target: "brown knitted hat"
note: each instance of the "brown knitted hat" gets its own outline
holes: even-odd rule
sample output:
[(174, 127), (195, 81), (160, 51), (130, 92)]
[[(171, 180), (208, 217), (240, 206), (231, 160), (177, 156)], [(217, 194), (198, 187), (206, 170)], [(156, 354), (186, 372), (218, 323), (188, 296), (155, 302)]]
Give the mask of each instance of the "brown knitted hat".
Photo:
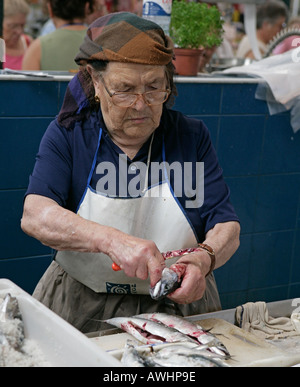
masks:
[(131, 13), (125, 12), (117, 12), (101, 17), (91, 24), (88, 30), (79, 52), (75, 59), (76, 63), (81, 65), (93, 60), (111, 61), (155, 65), (166, 65), (172, 61), (173, 53), (173, 45), (171, 40), (157, 24)]

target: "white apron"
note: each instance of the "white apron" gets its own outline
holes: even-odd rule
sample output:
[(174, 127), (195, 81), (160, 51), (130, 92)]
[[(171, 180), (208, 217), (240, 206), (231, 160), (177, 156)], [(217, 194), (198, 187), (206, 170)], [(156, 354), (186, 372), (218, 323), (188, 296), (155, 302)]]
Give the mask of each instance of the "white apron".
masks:
[[(113, 227), (123, 232), (137, 237), (154, 241), (161, 252), (182, 248), (193, 247), (197, 245), (197, 240), (193, 230), (180, 205), (172, 193), (167, 176), (161, 184), (145, 190), (143, 196), (134, 198), (118, 198), (106, 196), (93, 190), (90, 186), (90, 182), (95, 166), (93, 162), (87, 186), (77, 213), (82, 217), (105, 226)], [(56, 254), (56, 262), (72, 277), (96, 292), (101, 293), (128, 294), (149, 294), (149, 280), (144, 281), (126, 276), (123, 271), (116, 272), (112, 270), (112, 261), (109, 256), (102, 253), (87, 253), (67, 251), (61, 251)], [(95, 157), (100, 150), (100, 141), (103, 130), (100, 130), (98, 146)], [(169, 266), (175, 262), (176, 257), (165, 262)], [(148, 153), (148, 169), (150, 161), (152, 141)], [(149, 181), (147, 175), (145, 182)]]

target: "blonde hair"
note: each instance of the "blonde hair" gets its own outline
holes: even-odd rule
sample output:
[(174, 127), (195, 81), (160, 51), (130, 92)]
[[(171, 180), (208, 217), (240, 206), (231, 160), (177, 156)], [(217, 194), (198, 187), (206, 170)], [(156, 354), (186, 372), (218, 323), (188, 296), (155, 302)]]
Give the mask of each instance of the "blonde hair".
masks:
[(19, 13), (23, 14), (28, 15), (30, 8), (26, 1), (24, 0), (4, 0), (4, 17), (7, 17), (12, 16)]

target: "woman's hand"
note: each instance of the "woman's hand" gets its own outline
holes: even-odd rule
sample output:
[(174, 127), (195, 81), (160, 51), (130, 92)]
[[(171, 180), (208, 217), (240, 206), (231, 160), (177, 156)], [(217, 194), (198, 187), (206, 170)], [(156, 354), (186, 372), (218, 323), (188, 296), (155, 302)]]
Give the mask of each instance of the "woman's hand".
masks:
[[(181, 285), (179, 288), (168, 296), (171, 300), (179, 304), (187, 304), (193, 302), (202, 298), (204, 294), (206, 287), (206, 282), (205, 277), (210, 270), (211, 260), (207, 252), (203, 250), (204, 251), (197, 251), (182, 257), (177, 261), (175, 265), (181, 264), (185, 265), (185, 270), (181, 279), (182, 280)], [(170, 268), (172, 269), (172, 265)]]
[(115, 229), (110, 238), (110, 244), (106, 253), (124, 272), (128, 277), (136, 277), (140, 279), (145, 280), (150, 277), (151, 286), (153, 286), (160, 280), (162, 271), (165, 266), (165, 262), (163, 257), (154, 242), (128, 235)]
[(113, 262), (118, 264), (127, 276), (134, 277), (144, 280), (150, 277), (151, 286), (155, 285), (160, 279), (162, 271), (165, 265), (164, 259), (158, 249), (154, 242), (129, 235), (111, 227), (104, 226), (94, 222), (87, 220), (72, 212), (63, 208), (51, 199), (37, 195), (28, 195), (25, 200), (24, 209), (21, 225), (24, 232), (38, 239), (44, 244), (53, 248), (59, 251), (66, 250), (85, 252), (101, 252), (110, 256)]
[[(200, 299), (203, 297), (206, 287), (205, 277), (209, 273), (211, 265), (211, 259), (208, 253), (204, 249), (187, 255), (180, 258), (176, 263), (177, 264), (181, 263), (186, 265), (186, 269), (182, 277), (182, 282), (180, 288), (179, 288), (168, 296), (172, 301), (182, 304), (190, 303)], [(202, 242), (213, 248), (215, 255), (215, 268), (219, 268), (227, 262), (237, 249), (239, 245), (240, 225), (234, 221), (229, 222), (221, 223), (217, 224), (206, 233), (206, 239)]]

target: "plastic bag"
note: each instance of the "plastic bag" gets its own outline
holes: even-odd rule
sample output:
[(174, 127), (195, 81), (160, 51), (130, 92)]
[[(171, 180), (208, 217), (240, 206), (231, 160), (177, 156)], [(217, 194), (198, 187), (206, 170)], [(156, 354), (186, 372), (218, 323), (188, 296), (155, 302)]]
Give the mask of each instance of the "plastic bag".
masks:
[(291, 110), (291, 125), (295, 133), (300, 129), (300, 46), (281, 55), (277, 55), (254, 62), (249, 65), (231, 68), (224, 71), (224, 74), (243, 74), (258, 76), (265, 80), (267, 84), (259, 83), (256, 93), (256, 98), (265, 100), (268, 104), (269, 111), (271, 115), (286, 111)]

